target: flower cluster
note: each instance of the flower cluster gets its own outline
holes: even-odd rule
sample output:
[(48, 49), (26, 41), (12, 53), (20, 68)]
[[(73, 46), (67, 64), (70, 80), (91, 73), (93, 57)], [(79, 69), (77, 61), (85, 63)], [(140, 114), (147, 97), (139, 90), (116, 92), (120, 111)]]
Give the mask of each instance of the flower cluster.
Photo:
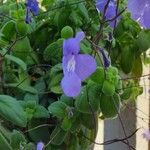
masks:
[(77, 96), (80, 92), (81, 88), (81, 81), (85, 80), (85, 79), (93, 73), (96, 69), (96, 64), (95, 59), (91, 56), (87, 54), (79, 54), (80, 48), (80, 44), (81, 40), (83, 40), (85, 36), (84, 32), (78, 32), (75, 38), (71, 38), (64, 41), (63, 46), (63, 61), (62, 63), (64, 76), (61, 82), (61, 85), (64, 92), (67, 96), (73, 97)]
[(37, 0), (27, 0), (26, 7), (26, 18), (25, 19), (26, 23), (30, 23), (31, 21), (31, 13), (34, 15), (38, 15), (39, 11), (39, 8)]
[(132, 1), (128, 1), (128, 9), (131, 13), (131, 17), (135, 20), (139, 22), (141, 26), (143, 26), (145, 28), (150, 28), (150, 19), (149, 15), (150, 11), (150, 1), (148, 0), (130, 0)]
[[(111, 19), (115, 17), (116, 15), (116, 4), (114, 0), (111, 0), (108, 5), (107, 10), (106, 8), (106, 13), (104, 14), (106, 19)], [(107, 0), (97, 0), (96, 2), (96, 6), (97, 10), (101, 12), (102, 13), (104, 13), (105, 7), (107, 3)], [(113, 27), (114, 27), (115, 20), (111, 22), (110, 21), (110, 26)]]

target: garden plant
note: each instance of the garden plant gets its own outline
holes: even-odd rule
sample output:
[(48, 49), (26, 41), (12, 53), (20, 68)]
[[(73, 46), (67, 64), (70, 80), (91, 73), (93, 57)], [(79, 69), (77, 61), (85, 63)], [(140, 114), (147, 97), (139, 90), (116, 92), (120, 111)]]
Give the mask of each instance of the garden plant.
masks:
[[(150, 63), (150, 58), (146, 52), (150, 47), (150, 1), (148, 0), (51, 0), (1, 0), (0, 3), (0, 150), (65, 150), (86, 150), (93, 149), (98, 128), (98, 119), (113, 119), (120, 116), (119, 115), (122, 110), (122, 103), (136, 102), (137, 97), (143, 92), (143, 87), (140, 86), (139, 82), (143, 72), (143, 65)], [(100, 144), (114, 143), (113, 139)]]

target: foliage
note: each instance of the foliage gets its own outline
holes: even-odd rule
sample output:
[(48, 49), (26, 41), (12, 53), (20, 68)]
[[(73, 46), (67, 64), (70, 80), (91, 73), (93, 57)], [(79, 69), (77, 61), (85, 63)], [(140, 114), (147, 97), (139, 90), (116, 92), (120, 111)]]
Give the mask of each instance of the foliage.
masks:
[[(118, 24), (115, 29), (111, 28), (108, 23), (104, 21), (102, 16), (96, 9), (94, 0), (89, 1), (61, 0), (41, 0), (40, 13), (36, 16), (32, 15), (32, 20), (29, 24), (25, 23), (26, 8), (23, 1), (8, 0), (4, 3), (0, 2), (0, 95), (0, 114), (1, 118), (0, 131), (0, 149), (27, 149), (35, 149), (36, 142), (43, 141), (47, 150), (58, 150), (63, 149), (74, 150), (78, 149), (85, 150), (93, 143), (87, 139), (94, 140), (96, 134), (97, 124), (97, 119), (100, 117), (104, 119), (116, 117), (121, 110), (121, 103), (135, 101), (138, 95), (142, 94), (142, 88), (139, 84), (139, 79), (135, 78), (142, 76), (142, 67), (147, 57), (146, 52), (150, 45), (149, 40), (150, 34), (150, 30), (142, 29), (137, 22), (131, 19), (129, 12), (124, 11)], [(64, 95), (61, 86), (61, 81), (63, 77), (62, 61), (63, 53), (63, 44), (64, 40), (75, 36), (78, 31), (84, 31), (86, 37), (80, 44), (82, 54), (88, 54), (93, 56), (97, 63), (97, 69), (93, 74), (82, 83), (82, 88), (80, 94), (76, 97), (68, 97)], [(105, 67), (103, 54), (106, 54), (111, 64), (109, 67)], [(126, 0), (120, 4), (119, 9), (122, 10), (126, 5)], [(124, 79), (126, 75), (129, 80)], [(99, 48), (105, 53), (102, 54)], [(98, 31), (101, 26), (102, 30)], [(98, 21), (103, 20), (103, 22)]]

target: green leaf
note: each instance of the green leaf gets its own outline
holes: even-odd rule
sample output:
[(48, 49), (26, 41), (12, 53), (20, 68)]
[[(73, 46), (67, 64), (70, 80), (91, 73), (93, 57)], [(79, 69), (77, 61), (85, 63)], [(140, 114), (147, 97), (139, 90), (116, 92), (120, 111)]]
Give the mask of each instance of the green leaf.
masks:
[(121, 93), (121, 98), (122, 100), (126, 100), (130, 99), (132, 92), (132, 88), (130, 87), (126, 87), (128, 88), (124, 89), (122, 95)]
[(24, 101), (36, 101), (38, 104), (39, 100), (38, 94), (36, 94), (26, 93), (24, 97)]
[(36, 106), (33, 117), (36, 118), (48, 118), (49, 117), (49, 113), (47, 109), (44, 107), (39, 105), (37, 106)]
[(78, 4), (79, 15), (80, 14), (87, 22), (91, 19), (89, 17), (88, 11), (83, 3), (82, 3)]
[(8, 42), (4, 39), (0, 37), (0, 47), (2, 47), (2, 48), (7, 46)]
[(27, 68), (27, 66), (25, 62), (19, 58), (16, 57), (11, 55), (6, 54), (5, 57), (6, 59), (16, 63), (17, 64), (24, 70), (28, 69)]
[(42, 126), (46, 124), (47, 124), (47, 120), (45, 119), (33, 119), (29, 122), (28, 126), (28, 130), (29, 130), (28, 134), (31, 139), (32, 140), (37, 143), (37, 142), (41, 141), (45, 143), (49, 142), (50, 138), (49, 140), (50, 135), (49, 133), (49, 129), (52, 129), (48, 127), (50, 126)]
[(103, 94), (101, 95), (100, 104), (100, 108), (102, 113), (105, 118), (111, 118), (116, 117), (119, 112), (120, 108), (120, 99), (119, 95), (115, 94), (112, 96), (107, 96)]
[(1, 32), (5, 38), (6, 39), (9, 41), (13, 38), (16, 32), (15, 27), (15, 22), (11, 20), (9, 21), (2, 27)]
[(111, 96), (114, 95), (115, 91), (115, 85), (112, 83), (106, 80), (105, 80), (103, 84), (102, 91), (105, 95)]
[(131, 18), (129, 17), (132, 15), (127, 14), (123, 16), (121, 20), (120, 20), (118, 25), (117, 26), (117, 27), (115, 31), (115, 36), (118, 36), (116, 37), (121, 36), (126, 32), (131, 33), (134, 37), (138, 37), (137, 36), (141, 30), (141, 28), (137, 22)]
[(21, 143), (26, 142), (27, 142), (24, 135), (22, 135), (24, 134), (16, 130), (14, 130), (11, 135), (11, 145), (13, 149), (13, 150), (17, 150), (21, 148), (20, 147)]
[(28, 57), (32, 51), (32, 48), (31, 48), (29, 39), (26, 37), (22, 39), (21, 39), (16, 42), (12, 48), (12, 52), (14, 56), (19, 58), (23, 60), (25, 63), (27, 59), (27, 55)]
[(96, 71), (91, 75), (91, 80), (98, 84), (103, 85), (103, 83), (105, 79), (105, 72), (104, 68), (101, 67), (97, 67)]
[(67, 105), (63, 102), (61, 101), (57, 101), (53, 103), (48, 107), (49, 112), (53, 115), (59, 118), (64, 118), (66, 115), (66, 109)]
[(43, 6), (48, 6), (53, 4), (54, 2), (54, 0), (43, 0), (42, 3)]
[(135, 76), (138, 77), (142, 76), (143, 70), (143, 66), (142, 61), (140, 57), (139, 57), (137, 58), (136, 58), (133, 64), (132, 70), (132, 74), (135, 78)]
[(61, 145), (65, 139), (67, 135), (67, 132), (62, 129), (58, 126), (53, 130), (53, 131), (51, 135), (50, 136), (51, 141), (52, 140), (51, 144), (57, 145)]
[(125, 74), (126, 73), (127, 74), (131, 72), (135, 57), (132, 51), (129, 47), (124, 47), (121, 54), (121, 67)]
[(82, 20), (82, 19), (78, 14), (77, 12), (73, 11), (72, 11), (69, 17), (69, 18), (72, 22), (73, 23), (77, 26), (82, 26), (83, 25)]
[(0, 115), (2, 116), (13, 123), (13, 124), (23, 127), (25, 127), (27, 123), (27, 119), (26, 114), (20, 104), (17, 100), (9, 96), (5, 95), (0, 95)]
[(58, 94), (62, 93), (62, 90), (60, 85), (62, 84), (60, 84), (63, 76), (62, 70), (59, 64), (55, 65), (51, 70), (50, 74), (50, 78), (49, 82), (48, 89), (50, 89), (50, 91), (54, 92), (52, 93), (57, 93)]
[(67, 96), (63, 94), (60, 98), (59, 100), (63, 102), (67, 105), (69, 106), (73, 106), (74, 100), (72, 97), (67, 97)]
[(61, 127), (64, 131), (68, 131), (71, 127), (72, 125), (72, 121), (69, 117), (68, 119), (68, 116), (64, 118), (62, 124), (61, 123)]
[(31, 143), (29, 143), (24, 146), (25, 150), (35, 150), (36, 149), (35, 144), (30, 142)]
[(78, 111), (85, 113), (92, 113), (92, 111), (95, 112), (99, 111), (99, 102), (101, 91), (101, 87), (96, 84), (92, 83), (89, 83), (87, 86), (83, 87), (82, 91), (81, 91), (80, 95), (75, 98), (75, 107), (76, 107)]
[(25, 36), (28, 32), (28, 28), (27, 24), (23, 21), (20, 21), (20, 20), (16, 22), (16, 30), (21, 36)]
[(10, 139), (11, 131), (10, 131), (7, 129), (1, 124), (0, 125), (0, 133), (2, 133), (2, 135), (7, 139), (5, 140), (10, 141)]
[(5, 84), (5, 86), (10, 87), (18, 88), (22, 90), (23, 91), (25, 91), (33, 94), (37, 94), (38, 92), (34, 87), (30, 86), (30, 78), (27, 72), (25, 71), (20, 70), (22, 71), (20, 71), (19, 69), (18, 74), (19, 72), (18, 76), (19, 78), (17, 82), (18, 83), (11, 83)]
[[(87, 128), (83, 126), (82, 126), (79, 132), (80, 136), (78, 137), (79, 139), (80, 149), (82, 150), (86, 150), (90, 148), (88, 147), (92, 147), (93, 143), (89, 140), (87, 140), (90, 139), (93, 141), (95, 138), (95, 130), (92, 130)], [(87, 139), (85, 137), (89, 138)]]
[(37, 103), (36, 105), (36, 101), (31, 100), (29, 101), (20, 101), (20, 103), (23, 107), (26, 113), (28, 121), (29, 119), (30, 121), (33, 117)]
[(136, 42), (139, 47), (141, 53), (145, 51), (149, 48), (150, 48), (150, 41), (149, 43), (150, 37), (150, 31), (148, 30), (142, 30), (139, 34), (139, 35)]
[(0, 131), (0, 149), (5, 150), (13, 150), (9, 143), (8, 142), (2, 134)]
[(98, 122), (98, 118), (97, 114), (90, 114), (80, 113), (80, 116), (81, 124), (85, 126), (86, 128), (91, 129), (95, 129), (95, 125), (96, 127)]
[(38, 93), (36, 89), (30, 86), (22, 84), (18, 84), (21, 82), (17, 83), (13, 83), (5, 84), (6, 87), (11, 87), (18, 88), (22, 90), (33, 94), (37, 94)]
[(44, 49), (44, 53), (43, 56), (45, 61), (51, 61), (54, 65), (61, 62), (62, 54), (62, 47), (63, 39), (59, 39), (55, 42), (54, 42), (47, 46), (45, 50)]

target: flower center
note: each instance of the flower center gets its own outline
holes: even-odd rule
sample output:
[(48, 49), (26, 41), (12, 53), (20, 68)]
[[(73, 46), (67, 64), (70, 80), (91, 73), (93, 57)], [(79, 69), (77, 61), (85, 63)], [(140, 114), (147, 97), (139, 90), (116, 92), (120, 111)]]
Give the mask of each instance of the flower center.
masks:
[(68, 62), (67, 67), (67, 71), (70, 72), (74, 72), (76, 63), (75, 60), (74, 55), (73, 55)]

